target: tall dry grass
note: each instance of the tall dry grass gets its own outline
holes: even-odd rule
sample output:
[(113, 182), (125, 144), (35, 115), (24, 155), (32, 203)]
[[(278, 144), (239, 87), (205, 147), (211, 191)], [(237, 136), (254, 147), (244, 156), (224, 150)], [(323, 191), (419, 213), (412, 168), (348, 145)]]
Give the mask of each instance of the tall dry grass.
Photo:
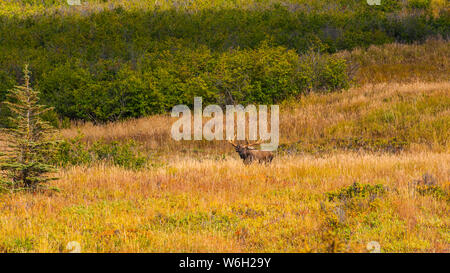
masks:
[(353, 79), (359, 84), (363, 85), (368, 83), (373, 84), (387, 82), (402, 82), (406, 83), (410, 82), (421, 81), (435, 82), (440, 81), (448, 81), (450, 75), (449, 71), (450, 49), (449, 41), (441, 37), (437, 37), (426, 40), (424, 43), (406, 44), (395, 43), (382, 45), (373, 45), (366, 49), (358, 48), (351, 51), (341, 51), (336, 54), (343, 57), (352, 63), (358, 65), (358, 69)]
[[(160, 167), (137, 171), (102, 165), (89, 168), (78, 166), (60, 172), (61, 180), (53, 184), (62, 190), (58, 193), (0, 195), (0, 252), (64, 252), (68, 241), (79, 241), (83, 252), (312, 252), (338, 251), (367, 252), (366, 243), (377, 240), (384, 252), (449, 252), (449, 207), (447, 201), (417, 194), (411, 183), (426, 173), (434, 174), (439, 187), (450, 187), (450, 155), (427, 152), (423, 153), (396, 155), (362, 155), (346, 153), (323, 157), (299, 156), (277, 158), (272, 166), (258, 165), (247, 167), (237, 160), (229, 159), (224, 161), (202, 160), (180, 157)], [(360, 199), (361, 205), (355, 207), (328, 201), (324, 194), (350, 185), (355, 181), (365, 184), (383, 184), (388, 190), (386, 194), (374, 199)], [(329, 225), (337, 216), (338, 207), (340, 211), (338, 226)], [(337, 243), (340, 249), (329, 248)]]

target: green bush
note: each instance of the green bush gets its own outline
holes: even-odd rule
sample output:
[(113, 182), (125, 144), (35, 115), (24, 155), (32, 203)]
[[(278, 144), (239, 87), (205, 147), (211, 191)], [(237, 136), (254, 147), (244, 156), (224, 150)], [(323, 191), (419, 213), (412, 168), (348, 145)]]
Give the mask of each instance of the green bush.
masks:
[[(45, 92), (47, 104), (56, 105), (56, 111), (63, 116), (75, 119), (82, 119), (97, 122), (113, 121), (128, 117), (136, 117), (168, 111), (175, 105), (180, 104), (192, 105), (194, 96), (202, 96), (204, 102), (223, 105), (236, 103), (247, 104), (253, 103), (272, 104), (311, 90), (329, 91), (349, 87), (349, 80), (346, 62), (342, 59), (312, 52), (300, 56), (294, 51), (280, 46), (272, 47), (265, 44), (255, 49), (233, 50), (225, 53), (215, 54), (205, 47), (194, 51), (183, 48), (176, 40), (172, 44), (181, 48), (172, 52), (146, 54), (138, 70), (133, 70), (130, 65), (120, 64), (113, 62), (102, 61), (95, 65), (96, 69), (92, 71), (80, 64), (63, 64), (46, 73), (39, 85)], [(96, 74), (98, 68), (102, 73)]]
[(127, 168), (134, 169), (138, 169), (143, 167), (147, 161), (146, 157), (142, 156), (137, 150), (136, 152), (137, 145), (132, 141), (123, 144), (116, 141), (109, 143), (105, 143), (101, 141), (97, 141), (88, 150), (91, 155), (92, 161), (105, 161), (110, 162), (115, 165), (120, 166)]
[(327, 193), (326, 196), (329, 201), (340, 200), (346, 200), (354, 198), (373, 198), (384, 195), (387, 192), (384, 186), (380, 184), (373, 185), (365, 184), (363, 185), (356, 182), (351, 185), (343, 188), (336, 191)]
[(416, 180), (412, 182), (414, 189), (419, 195), (424, 196), (430, 196), (439, 200), (445, 200), (450, 203), (450, 193), (449, 188), (442, 187), (437, 181), (435, 177), (432, 174), (424, 173), (421, 179)]
[(82, 141), (82, 136), (80, 135), (72, 139), (67, 140), (63, 140), (58, 143), (57, 152), (53, 157), (48, 160), (52, 163), (56, 165), (65, 166), (83, 164), (89, 164), (92, 160), (86, 146)]
[(430, 8), (430, 6), (431, 0), (409, 0), (408, 3), (408, 7), (414, 9), (426, 9)]
[(49, 160), (53, 164), (62, 166), (81, 165), (87, 165), (100, 162), (107, 162), (105, 163), (132, 169), (139, 169), (145, 166), (147, 162), (147, 157), (143, 156), (138, 150), (139, 146), (133, 141), (122, 143), (115, 141), (107, 143), (101, 140), (95, 142), (89, 146), (83, 142), (81, 135), (72, 139), (61, 141), (58, 147), (58, 151), (55, 156)]
[(450, 193), (445, 191), (444, 189), (437, 185), (419, 185), (421, 186), (417, 186), (416, 190), (420, 195), (424, 196), (429, 195), (427, 196), (431, 196), (437, 199), (446, 200), (449, 202), (450, 202)]

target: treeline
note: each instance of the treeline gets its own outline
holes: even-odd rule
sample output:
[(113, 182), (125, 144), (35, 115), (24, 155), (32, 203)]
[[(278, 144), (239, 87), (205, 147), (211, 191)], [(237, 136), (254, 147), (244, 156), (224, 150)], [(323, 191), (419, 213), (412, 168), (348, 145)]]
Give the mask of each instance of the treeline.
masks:
[[(449, 36), (450, 22), (448, 10), (443, 9), (437, 14), (430, 1), (408, 1), (407, 12), (396, 13), (406, 8), (397, 1), (382, 1), (382, 6), (370, 6), (359, 1), (329, 1), (330, 8), (325, 9), (322, 1), (308, 1), (311, 7), (301, 1), (261, 1), (262, 5), (243, 8), (195, 8), (192, 4), (180, 5), (181, 1), (173, 1), (174, 8), (162, 8), (128, 9), (124, 5), (105, 7), (97, 11), (82, 8), (67, 11), (51, 10), (26, 16), (12, 13), (0, 15), (0, 101), (4, 101), (6, 91), (19, 81), (24, 63), (30, 63), (33, 85), (41, 91), (42, 103), (56, 107), (52, 118), (80, 119), (101, 122), (164, 112), (177, 104), (192, 104), (194, 96), (203, 96), (205, 103), (231, 104), (236, 103), (276, 103), (293, 96), (313, 90), (330, 91), (347, 87), (350, 83), (349, 64), (332, 54), (340, 50), (398, 41), (406, 43), (420, 42), (431, 36), (439, 35), (445, 38)], [(5, 126), (5, 109), (1, 108), (0, 123)], [(59, 1), (30, 1), (31, 6), (40, 2), (50, 5)], [(320, 10), (313, 2), (322, 3)]]

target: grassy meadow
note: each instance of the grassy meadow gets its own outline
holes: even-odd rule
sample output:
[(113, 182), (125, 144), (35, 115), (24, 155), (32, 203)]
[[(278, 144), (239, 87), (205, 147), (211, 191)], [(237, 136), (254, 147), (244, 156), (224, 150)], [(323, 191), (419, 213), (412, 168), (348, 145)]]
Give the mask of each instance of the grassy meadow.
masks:
[[(57, 176), (61, 179), (51, 183), (60, 190), (40, 193), (21, 193), (1, 196), (1, 212), (0, 251), (5, 252), (66, 252), (66, 244), (71, 241), (80, 242), (83, 252), (368, 252), (367, 242), (378, 241), (383, 252), (448, 252), (450, 240), (450, 206), (449, 101), (450, 87), (448, 82), (430, 83), (419, 82), (408, 84), (389, 84), (367, 85), (331, 95), (308, 94), (294, 104), (283, 106), (281, 114), (281, 148), (272, 165), (245, 166), (226, 142), (179, 143), (170, 139), (169, 126), (174, 119), (164, 115), (103, 125), (79, 124), (60, 132), (67, 140), (81, 134), (86, 144), (100, 140), (126, 142), (132, 139), (140, 144), (140, 151), (149, 159), (144, 167), (137, 169), (124, 168), (105, 161), (62, 168)], [(368, 139), (378, 136), (382, 145), (393, 136), (405, 136), (409, 144), (396, 152), (384, 150), (380, 145), (376, 151), (368, 151), (364, 145), (353, 148), (335, 147), (326, 139), (355, 136), (355, 132)], [(383, 127), (385, 116), (376, 114), (384, 111), (409, 120), (409, 124)], [(282, 149), (284, 144), (289, 143), (301, 136), (311, 142), (298, 144), (296, 150)], [(352, 127), (323, 136), (333, 128), (340, 128), (342, 122)], [(407, 101), (411, 107), (398, 112)], [(423, 98), (429, 98), (430, 105), (423, 105)]]
[[(0, 102), (5, 99), (6, 90), (21, 81), (21, 67), (26, 60), (30, 63), (33, 86), (42, 93), (42, 102), (56, 108), (45, 118), (57, 127), (56, 135), (61, 141), (55, 154), (47, 161), (60, 169), (51, 175), (59, 179), (48, 183), (51, 190), (0, 193), (0, 252), (69, 252), (67, 244), (75, 240), (85, 252), (370, 252), (369, 242), (379, 242), (381, 252), (450, 252), (450, 57), (448, 4), (444, 1), (385, 1), (385, 6), (369, 7), (361, 1), (344, 0), (340, 1), (298, 0), (284, 1), (180, 1), (83, 1), (83, 6), (73, 8), (58, 0), (0, 1)], [(176, 120), (166, 111), (176, 104), (191, 102), (194, 95), (203, 96), (208, 103), (226, 104), (230, 98), (245, 103), (280, 104), (280, 143), (272, 164), (244, 164), (227, 141), (176, 141), (171, 138), (171, 126)], [(5, 108), (0, 108), (0, 127), (7, 127)], [(9, 148), (3, 138), (0, 142), (0, 152)]]
[[(450, 155), (430, 152), (421, 152), (412, 154), (390, 155), (343, 153), (321, 157), (305, 156), (289, 156), (277, 158), (272, 166), (257, 165), (246, 168), (239, 159), (231, 158), (222, 161), (184, 157), (172, 160), (163, 167), (132, 171), (117, 167), (101, 165), (88, 167), (77, 166), (66, 169), (58, 174), (61, 178), (57, 183), (61, 193), (3, 195), (0, 237), (2, 252), (63, 252), (69, 241), (79, 241), (84, 252), (367, 252), (366, 246), (369, 241), (378, 241), (383, 252), (449, 252), (449, 201), (432, 194), (420, 195), (415, 190), (414, 180), (421, 179), (423, 174), (431, 172), (442, 187), (448, 187)], [(327, 199), (325, 194), (350, 186), (356, 181), (362, 184), (386, 186), (386, 191), (378, 195), (356, 196), (345, 201)]]

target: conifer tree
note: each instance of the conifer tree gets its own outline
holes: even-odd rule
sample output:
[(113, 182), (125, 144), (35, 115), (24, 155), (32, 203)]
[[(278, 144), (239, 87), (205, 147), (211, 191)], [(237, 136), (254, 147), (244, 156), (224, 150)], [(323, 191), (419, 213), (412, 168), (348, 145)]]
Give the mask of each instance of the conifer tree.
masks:
[(51, 138), (54, 132), (50, 124), (42, 119), (42, 114), (52, 109), (39, 104), (39, 92), (34, 90), (30, 86), (30, 72), (27, 64), (24, 69), (24, 85), (16, 86), (11, 90), (9, 90), (8, 101), (4, 103), (8, 107), (12, 114), (10, 118), (12, 127), (3, 129), (1, 133), (7, 145), (6, 149), (0, 156), (0, 189), (13, 191), (24, 190), (36, 190), (44, 188), (46, 182), (55, 179), (47, 176), (51, 172), (57, 171), (52, 165), (46, 164), (46, 160), (53, 151), (55, 142)]

